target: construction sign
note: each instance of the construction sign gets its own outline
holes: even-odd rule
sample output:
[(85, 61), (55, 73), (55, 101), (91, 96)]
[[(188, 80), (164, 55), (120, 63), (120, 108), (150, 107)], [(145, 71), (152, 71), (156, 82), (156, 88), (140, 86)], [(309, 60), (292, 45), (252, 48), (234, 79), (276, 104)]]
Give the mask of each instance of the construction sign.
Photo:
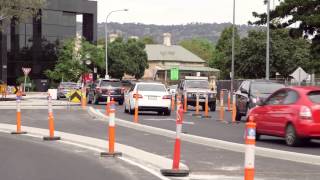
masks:
[(81, 102), (82, 92), (79, 90), (73, 90), (75, 91), (70, 91), (69, 101), (70, 100), (72, 102), (80, 103)]
[(11, 93), (16, 94), (19, 92), (19, 88), (17, 86), (13, 86), (11, 90)]

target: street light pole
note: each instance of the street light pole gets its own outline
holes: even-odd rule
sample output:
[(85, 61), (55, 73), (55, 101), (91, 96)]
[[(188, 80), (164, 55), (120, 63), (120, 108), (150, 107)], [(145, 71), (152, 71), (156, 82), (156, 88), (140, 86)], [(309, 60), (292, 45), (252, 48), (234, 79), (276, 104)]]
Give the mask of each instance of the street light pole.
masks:
[(105, 55), (106, 67), (106, 71), (105, 78), (107, 79), (109, 78), (108, 71), (108, 46), (107, 47), (108, 43), (108, 31), (107, 27), (108, 19), (111, 14), (115, 12), (124, 11), (128, 11), (128, 9), (123, 9), (119, 10), (116, 10), (112, 11), (107, 15), (105, 25), (105, 47), (106, 45), (105, 50)]
[(267, 4), (267, 40), (266, 55), (266, 80), (269, 80), (270, 72), (269, 68), (270, 64), (269, 66), (270, 56), (270, 0), (266, 0), (268, 1)]
[(232, 35), (232, 60), (231, 75), (231, 86), (230, 90), (232, 94), (234, 90), (234, 69), (235, 53), (235, 0), (233, 0), (233, 23), (232, 30), (233, 28)]

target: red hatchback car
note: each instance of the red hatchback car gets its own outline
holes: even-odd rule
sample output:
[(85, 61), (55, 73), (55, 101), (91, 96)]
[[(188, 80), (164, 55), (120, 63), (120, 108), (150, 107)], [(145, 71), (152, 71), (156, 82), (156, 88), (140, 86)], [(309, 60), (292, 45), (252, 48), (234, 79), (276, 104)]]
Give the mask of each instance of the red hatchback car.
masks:
[(253, 116), (256, 123), (257, 132), (256, 137), (258, 141), (261, 135), (269, 135), (281, 137), (284, 137), (287, 145), (290, 146), (296, 146), (305, 141), (312, 139), (320, 139), (320, 87), (289, 87), (287, 88), (283, 88), (275, 92), (264, 101), (259, 103), (259, 106), (255, 107), (249, 112), (249, 116)]

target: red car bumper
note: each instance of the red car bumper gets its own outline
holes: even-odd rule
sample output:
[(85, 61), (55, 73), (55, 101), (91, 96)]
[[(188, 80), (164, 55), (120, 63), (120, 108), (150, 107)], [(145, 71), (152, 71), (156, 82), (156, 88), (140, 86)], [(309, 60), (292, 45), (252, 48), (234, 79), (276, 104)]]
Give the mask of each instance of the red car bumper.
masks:
[(304, 137), (315, 138), (320, 139), (320, 123), (315, 123), (311, 121), (304, 120), (298, 124), (296, 128), (297, 132), (299, 136)]

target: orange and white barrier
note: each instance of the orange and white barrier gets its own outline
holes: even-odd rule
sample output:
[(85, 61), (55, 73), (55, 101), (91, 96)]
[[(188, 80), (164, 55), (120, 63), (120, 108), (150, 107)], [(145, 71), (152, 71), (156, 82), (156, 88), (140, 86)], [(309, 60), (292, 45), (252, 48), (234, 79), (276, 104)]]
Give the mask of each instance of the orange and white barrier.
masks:
[(139, 111), (138, 113), (139, 109), (139, 107), (138, 109), (139, 106), (138, 102), (139, 104), (138, 100), (139, 102), (139, 95), (138, 90), (135, 95), (135, 101), (134, 116), (134, 123), (138, 123), (138, 115)]
[(81, 105), (83, 110), (85, 110), (87, 105), (86, 92), (85, 86), (84, 88), (83, 86), (82, 92)]
[(188, 108), (187, 99), (187, 92), (185, 92), (184, 95), (184, 106), (183, 110), (184, 108), (184, 113), (186, 113)]
[(43, 140), (50, 141), (56, 140), (60, 140), (62, 138), (55, 136), (54, 135), (54, 120), (53, 111), (52, 102), (52, 98), (50, 94), (48, 94), (48, 113), (49, 129), (49, 136), (43, 137)]
[(224, 121), (224, 110), (225, 112), (224, 103), (224, 92), (222, 91), (220, 91), (220, 120), (223, 121)]
[(109, 117), (110, 107), (110, 103), (111, 95), (109, 91), (107, 98), (106, 107), (106, 113), (105, 111), (107, 117), (108, 115)]
[(254, 180), (254, 175), (255, 171), (254, 167), (255, 157), (255, 148), (256, 140), (255, 142), (256, 132), (256, 124), (254, 121), (253, 116), (250, 116), (249, 118), (249, 122), (246, 123), (245, 138), (245, 146), (246, 144), (245, 151), (245, 166), (244, 179), (247, 180)]
[(107, 152), (102, 152), (101, 155), (103, 157), (113, 157), (120, 156), (123, 154), (119, 152), (115, 152), (115, 119), (115, 114), (116, 110), (115, 107), (115, 103), (112, 98), (110, 104), (109, 121), (109, 151)]
[(183, 116), (184, 111), (181, 105), (177, 111), (176, 124), (176, 138), (174, 147), (173, 162), (172, 169), (162, 169), (161, 172), (164, 176), (169, 176), (184, 177), (189, 175), (189, 170), (182, 170), (179, 168), (180, 160), (181, 134), (182, 130), (183, 118)]
[(201, 116), (201, 114), (199, 112), (199, 105), (200, 107), (199, 102), (199, 92), (197, 92), (196, 95), (196, 108), (195, 106), (196, 109), (194, 114), (191, 115), (193, 116)]
[(211, 116), (209, 114), (209, 94), (207, 93), (205, 97), (205, 114), (201, 117), (204, 118), (211, 118)]
[(227, 103), (228, 109), (226, 110), (231, 111), (231, 93), (232, 92), (228, 91), (228, 96)]
[(235, 123), (236, 121), (236, 112), (237, 114), (236, 110), (237, 112), (236, 105), (236, 96), (237, 95), (233, 94), (232, 103), (232, 123)]
[(171, 110), (174, 111), (175, 109), (175, 97), (172, 93), (171, 98)]
[(11, 132), (11, 134), (26, 134), (26, 132), (21, 131), (21, 97), (22, 95), (20, 91), (19, 91), (16, 96), (16, 130), (15, 132)]

